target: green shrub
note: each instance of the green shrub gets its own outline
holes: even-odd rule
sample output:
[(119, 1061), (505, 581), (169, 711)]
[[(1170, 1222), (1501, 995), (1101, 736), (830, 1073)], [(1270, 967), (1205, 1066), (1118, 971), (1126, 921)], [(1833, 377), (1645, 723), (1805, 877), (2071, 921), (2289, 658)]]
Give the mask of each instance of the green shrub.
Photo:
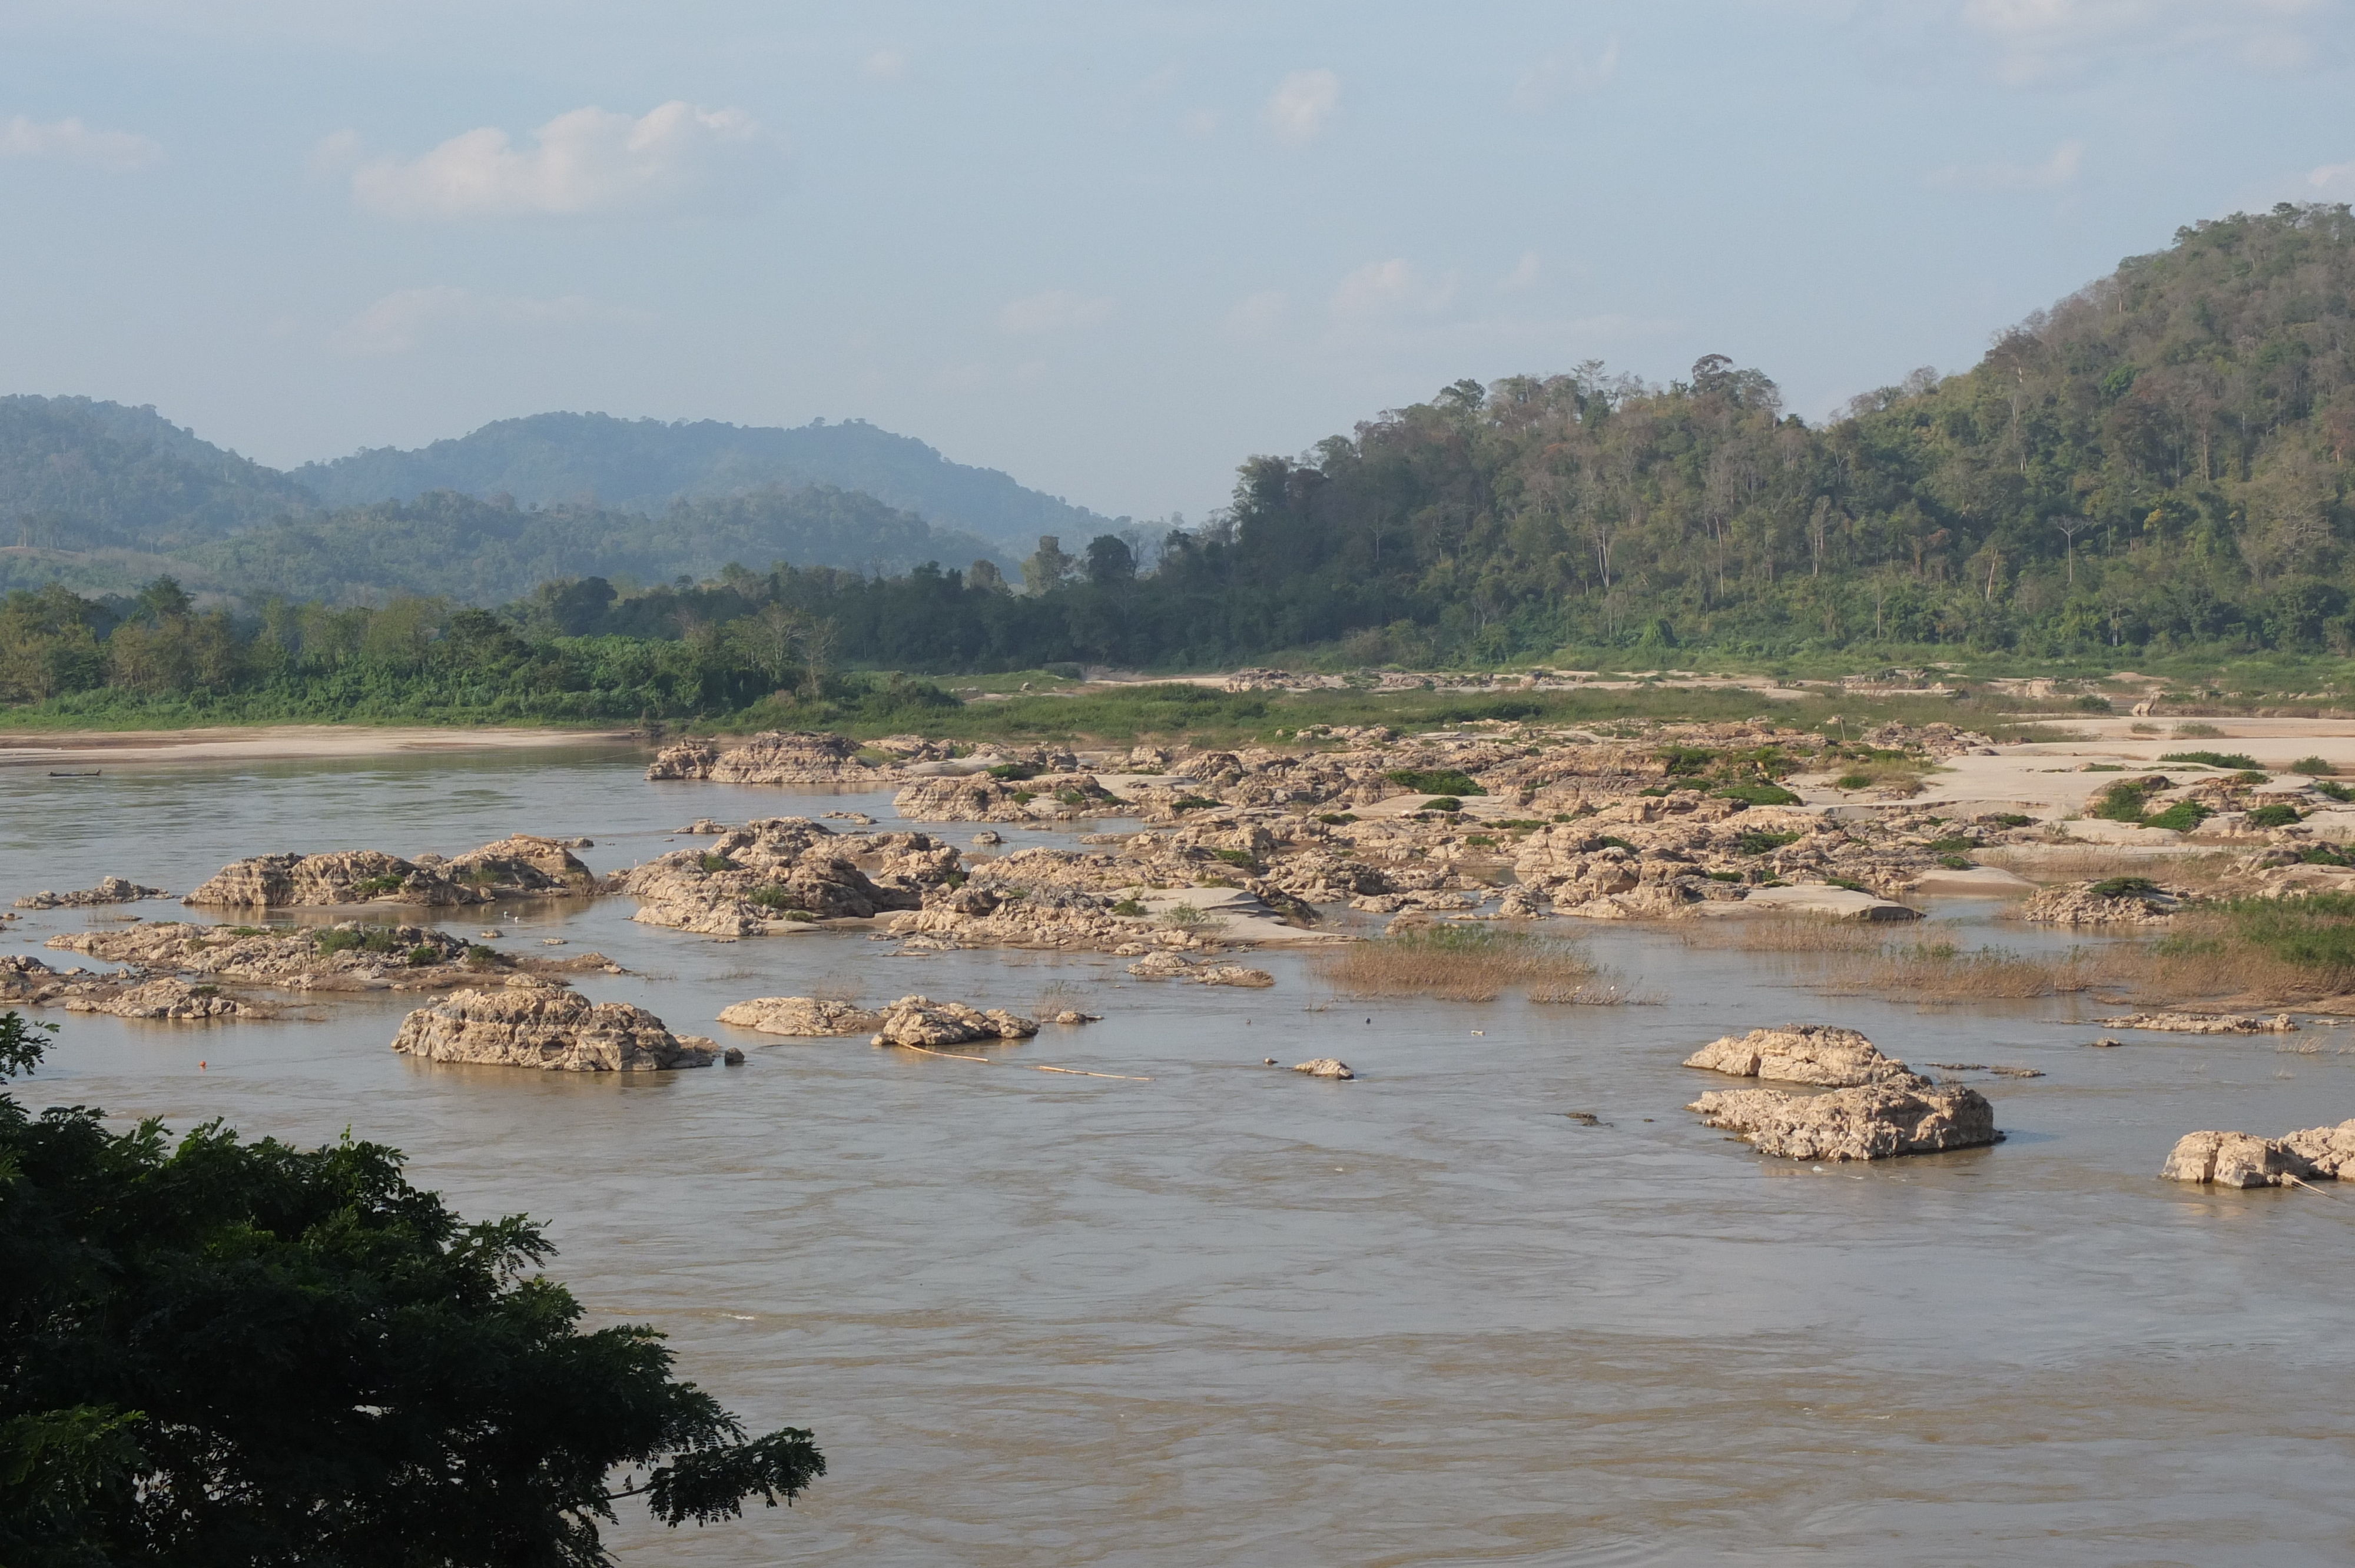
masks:
[(2001, 827), (2014, 828), (2029, 826), (2036, 820), (2030, 816), (2019, 813), (1999, 813), (1990, 816), (1987, 820)]
[(2213, 814), (2210, 808), (2197, 801), (2187, 800), (2175, 802), (2165, 809), (2142, 819), (2141, 826), (2183, 832), (2193, 831), (2208, 817)]
[(800, 923), (815, 923), (819, 917), (811, 911), (802, 908), (785, 908), (780, 912), (780, 917), (787, 921)]
[(698, 864), (705, 873), (720, 873), (735, 869), (734, 863), (725, 853), (708, 852), (698, 856)]
[(1127, 897), (1114, 905), (1111, 911), (1114, 915), (1130, 918), (1142, 917), (1147, 914), (1146, 906), (1139, 900), (1134, 897)]
[(2085, 694), (2073, 698), (2072, 706), (2083, 711), (2106, 713), (2113, 711), (2113, 704), (2108, 697), (2094, 694)]
[(2106, 787), (2090, 804), (2087, 813), (2095, 819), (2137, 823), (2143, 820), (2148, 793), (2154, 789), (2166, 786), (2146, 781), (2123, 781)]
[(1664, 763), (1669, 777), (1698, 775), (1705, 772), (1720, 755), (1714, 748), (1685, 747), (1668, 747), (1657, 754), (1658, 759)]
[(1708, 872), (1703, 874), (1710, 880), (1726, 883), (1739, 883), (1744, 881), (1744, 874), (1739, 872), (1728, 871), (1726, 872)]
[(1545, 827), (1547, 823), (1534, 819), (1497, 819), (1493, 825), (1500, 829), (1518, 831), (1529, 831)]
[(761, 888), (749, 895), (748, 901), (761, 907), (788, 912), (799, 909), (806, 913), (800, 895), (781, 885), (772, 885)]
[(1754, 830), (1742, 832), (1735, 840), (1734, 846), (1738, 853), (1752, 856), (1762, 855), (1798, 841), (1804, 834), (1796, 831), (1774, 832)]
[(2329, 777), (2337, 772), (2335, 765), (2321, 758), (2311, 756), (2291, 763), (2288, 771), (2311, 777)]
[(2342, 802), (2355, 801), (2355, 789), (2329, 780), (2318, 780), (2314, 786), (2317, 792), (2329, 799)]
[(1800, 804), (1801, 797), (1788, 789), (1770, 783), (1744, 783), (1726, 786), (1713, 792), (1719, 798), (1741, 800), (1753, 806)]
[(2228, 782), (2240, 786), (2253, 786), (2264, 784), (2269, 781), (2269, 775), (2260, 770), (2245, 770), (2232, 774)]
[(1486, 795), (1488, 791), (1467, 775), (1459, 769), (1401, 769), (1385, 773), (1387, 780), (1414, 793), (1459, 797)]
[(1450, 795), (1439, 795), (1425, 802), (1424, 810), (1446, 814), (1460, 812), (1463, 809), (1461, 800)]
[(2189, 721), (2177, 724), (2174, 730), (2175, 736), (2179, 738), (2203, 738), (2221, 737), (2223, 732), (2213, 725), (2200, 721)]
[(1010, 797), (1012, 802), (1018, 806), (1024, 806), (1036, 798), (1036, 793), (1025, 790), (1016, 790)]
[(1963, 853), (1974, 852), (1981, 847), (1977, 841), (1965, 837), (1947, 837), (1930, 842), (1925, 847), (1934, 852), (1946, 853)]
[(1027, 780), (1037, 776), (1039, 770), (1036, 766), (1020, 763), (1007, 763), (990, 767), (986, 770), (988, 777), (1003, 781), (1017, 781)]
[(2149, 878), (2138, 876), (2120, 876), (2093, 883), (2087, 890), (2091, 895), (2099, 898), (2112, 898), (2155, 894), (2162, 891), (2158, 884)]
[(2339, 866), (2346, 866), (2351, 863), (2347, 854), (2334, 846), (2318, 844), (2308, 846), (2301, 851), (2299, 857), (2302, 863)]
[(1833, 788), (1845, 791), (1860, 790), (1871, 787), (1874, 781), (1871, 775), (1860, 773), (1849, 773), (1833, 780)]
[(315, 933), (313, 939), (315, 948), (321, 954), (331, 956), (337, 953), (361, 948), (365, 945), (367, 938), (363, 932), (350, 929), (330, 928)]
[(1249, 852), (1237, 849), (1218, 849), (1211, 852), (1213, 857), (1229, 864), (1246, 869), (1255, 873), (1261, 868), (1258, 860)]
[(1347, 825), (1356, 823), (1359, 820), (1352, 812), (1321, 813), (1315, 819), (1321, 823), (1331, 826)]
[(1940, 856), (1938, 863), (1944, 868), (1953, 870), (1973, 869), (1976, 863), (1966, 855), (1950, 853)]
[(399, 890), (404, 884), (405, 878), (400, 874), (388, 874), (361, 880), (352, 885), (352, 893), (365, 898)]
[(1830, 886), (1845, 890), (1870, 894), (1871, 890), (1859, 882), (1841, 877), (1827, 877), (1827, 884)]
[(478, 969), (495, 967), (498, 961), (498, 956), (495, 950), (480, 944), (472, 944), (466, 948), (464, 961), (466, 967)]
[(2296, 807), (2286, 803), (2275, 803), (2254, 808), (2245, 814), (2244, 821), (2246, 825), (2254, 828), (2269, 829), (2286, 826), (2300, 821), (2303, 815)]
[(1223, 802), (1199, 796), (1185, 796), (1172, 802), (1171, 810), (1180, 814), (1192, 810), (1220, 807)]
[(1632, 853), (1639, 853), (1636, 845), (1622, 837), (1607, 835), (1599, 838), (1596, 842), (1597, 848), (1618, 848)]
[(408, 962), (410, 967), (428, 967), (442, 962), (442, 954), (439, 948), (429, 944), (421, 944), (412, 948), (408, 954)]

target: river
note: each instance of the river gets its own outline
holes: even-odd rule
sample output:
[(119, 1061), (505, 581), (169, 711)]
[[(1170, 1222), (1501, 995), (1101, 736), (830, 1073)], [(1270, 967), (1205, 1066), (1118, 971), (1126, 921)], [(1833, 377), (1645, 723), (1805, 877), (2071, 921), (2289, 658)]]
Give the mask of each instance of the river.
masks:
[[(674, 1534), (629, 1511), (607, 1539), (633, 1564), (2343, 1564), (2354, 1559), (2355, 1193), (2205, 1192), (2155, 1179), (2175, 1137), (2203, 1126), (2274, 1133), (2355, 1116), (2355, 1031), (2320, 1026), (2279, 1040), (2133, 1036), (2126, 1049), (2087, 1050), (2099, 1004), (2081, 998), (1964, 1010), (1814, 994), (1772, 960), (1650, 929), (1597, 928), (1587, 941), (1656, 1002), (1615, 1007), (1354, 1001), (1325, 991), (1300, 954), (1262, 954), (1273, 991), (1142, 983), (1108, 957), (966, 951), (903, 959), (867, 935), (826, 932), (726, 943), (631, 924), (629, 899), (499, 913), (510, 947), (556, 935), (628, 966), (580, 986), (748, 1050), (747, 1065), (629, 1080), (419, 1063), (385, 1048), (409, 1001), (368, 995), (320, 1007), (317, 1019), (195, 1027), (68, 1014), (48, 1066), (17, 1095), (315, 1143), (352, 1131), (407, 1150), (412, 1176), (474, 1216), (523, 1211), (545, 1222), (590, 1321), (649, 1321), (749, 1425), (815, 1427), (831, 1470), (799, 1507)], [(232, 858), (282, 849), (458, 853), (515, 831), (589, 835), (599, 871), (649, 858), (688, 820), (860, 810), (890, 821), (890, 799), (645, 781), (641, 752), (582, 748), (256, 765), (108, 767), (95, 779), (0, 768), (0, 895), (87, 886), (109, 873), (185, 891)], [(1680, 1108), (1714, 1080), (1678, 1063), (1715, 1034), (1796, 1018), (1851, 1025), (1908, 1061), (2014, 1064), (2048, 1075), (1982, 1083), (2009, 1139), (1997, 1148), (1849, 1168), (1765, 1160)], [(821, 989), (1103, 1012), (998, 1054), (1123, 1076), (1059, 1076), (873, 1049), (861, 1039), (776, 1043), (712, 1022), (727, 1001)], [(116, 911), (32, 913), (0, 938), (14, 951)], [(1934, 910), (1970, 941), (2039, 942), (1961, 902)], [(1339, 1055), (1361, 1075), (1337, 1084), (1268, 1066)]]

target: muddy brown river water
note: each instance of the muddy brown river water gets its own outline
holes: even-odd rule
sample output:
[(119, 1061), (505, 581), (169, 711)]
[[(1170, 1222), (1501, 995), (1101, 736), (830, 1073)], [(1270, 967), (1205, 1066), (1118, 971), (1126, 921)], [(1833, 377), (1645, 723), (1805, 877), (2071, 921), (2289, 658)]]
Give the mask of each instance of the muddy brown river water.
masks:
[[(1262, 955), (1272, 992), (1139, 983), (1112, 958), (974, 951), (901, 959), (860, 933), (723, 942), (632, 925), (616, 898), (570, 912), (502, 911), (510, 945), (558, 935), (630, 967), (581, 987), (748, 1049), (748, 1065), (628, 1081), (417, 1063), (386, 1049), (406, 1002), (368, 996), (322, 1009), (322, 1020), (191, 1027), (67, 1014), (48, 1066), (18, 1095), (316, 1143), (353, 1130), (407, 1150), (413, 1176), (476, 1216), (523, 1210), (546, 1222), (589, 1318), (658, 1324), (691, 1375), (754, 1425), (814, 1426), (831, 1471), (801, 1506), (674, 1534), (629, 1513), (609, 1539), (629, 1563), (1058, 1564), (2343, 1564), (2355, 1559), (2355, 1192), (2206, 1192), (2155, 1179), (2176, 1135), (2203, 1126), (2272, 1133), (2355, 1116), (2355, 1028), (2245, 1041), (2137, 1035), (2122, 1050), (2089, 1050), (2091, 1000), (1964, 1009), (1815, 995), (1770, 960), (1636, 928), (1592, 931), (1593, 950), (1660, 1001), (1616, 1009), (1337, 1000), (1294, 954)], [(514, 831), (589, 834), (600, 871), (650, 857), (684, 821), (858, 808), (889, 821), (889, 800), (644, 781), (638, 752), (582, 749), (256, 766), (109, 767), (94, 779), (0, 768), (0, 895), (86, 886), (111, 873), (183, 891), (234, 857), (280, 849), (457, 853)], [(2010, 1139), (2000, 1147), (1859, 1168), (1766, 1160), (1679, 1108), (1710, 1083), (1678, 1063), (1716, 1033), (1795, 1018), (1849, 1024), (1903, 1058), (2034, 1066), (2045, 1078), (1980, 1080)], [(1103, 1012), (1000, 1054), (1150, 1081), (1053, 1075), (875, 1050), (860, 1040), (774, 1043), (712, 1022), (727, 1001), (824, 987)], [(1962, 902), (1934, 910), (1966, 941), (2049, 944)], [(0, 938), (13, 951), (109, 912), (33, 913)], [(1330, 1054), (1361, 1075), (1335, 1084), (1263, 1066)]]

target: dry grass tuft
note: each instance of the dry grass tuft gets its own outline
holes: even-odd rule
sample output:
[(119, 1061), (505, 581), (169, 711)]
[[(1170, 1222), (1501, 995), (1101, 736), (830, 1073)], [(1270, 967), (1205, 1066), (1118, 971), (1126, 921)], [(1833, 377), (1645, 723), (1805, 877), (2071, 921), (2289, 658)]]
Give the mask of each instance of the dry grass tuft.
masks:
[(1995, 947), (1964, 951), (1952, 943), (1890, 944), (1876, 955), (1856, 955), (1832, 966), (1819, 982), (1824, 990), (1838, 993), (1882, 994), (1940, 1001), (2021, 1000), (2082, 992), (2115, 983), (2105, 953), (2073, 948), (2062, 955), (2027, 956)]
[(1592, 998), (1580, 997), (1601, 972), (1572, 941), (1467, 923), (1412, 927), (1384, 938), (1322, 950), (1312, 959), (1319, 976), (1337, 991), (1357, 995), (1425, 996), (1455, 1001), (1488, 1001), (1511, 986), (1544, 988), (1555, 1001), (1603, 1000), (1599, 989)]
[(1878, 952), (1891, 940), (1885, 927), (1828, 916), (1778, 915), (1705, 919), (1682, 923), (1673, 928), (1687, 945), (1730, 948), (1751, 952), (1799, 955)]

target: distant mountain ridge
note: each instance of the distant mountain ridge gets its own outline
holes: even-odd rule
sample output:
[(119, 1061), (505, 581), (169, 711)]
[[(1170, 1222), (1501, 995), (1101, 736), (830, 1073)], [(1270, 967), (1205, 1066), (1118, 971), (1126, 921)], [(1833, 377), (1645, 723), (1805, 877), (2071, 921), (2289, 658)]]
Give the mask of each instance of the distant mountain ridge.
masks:
[(709, 574), (730, 561), (900, 573), (932, 559), (956, 567), (986, 556), (1009, 571), (1043, 532), (1083, 540), (1122, 524), (1022, 486), (1000, 471), (951, 462), (925, 443), (858, 421), (788, 429), (559, 413), (503, 421), (411, 451), (382, 447), (283, 473), (206, 441), (155, 411), (82, 397), (0, 396), (0, 590), (60, 581), (86, 592), (124, 591), (165, 570), (193, 588), (243, 595), (280, 591), (352, 602), (393, 592), (438, 593), (481, 601), (527, 589), (539, 576), (622, 575), (645, 581)]
[(826, 485), (864, 493), (937, 525), (977, 535), (1019, 555), (1028, 553), (1042, 533), (1082, 540), (1116, 528), (1120, 522), (1022, 486), (1002, 471), (952, 462), (926, 443), (858, 420), (793, 428), (745, 427), (712, 420), (667, 422), (593, 413), (550, 413), (492, 422), (468, 434), (408, 451), (384, 447), (301, 467), (292, 476), (329, 506), (410, 501), (437, 489), (486, 498), (506, 494), (519, 505), (578, 504), (654, 514), (677, 501), (741, 494), (773, 486)]

